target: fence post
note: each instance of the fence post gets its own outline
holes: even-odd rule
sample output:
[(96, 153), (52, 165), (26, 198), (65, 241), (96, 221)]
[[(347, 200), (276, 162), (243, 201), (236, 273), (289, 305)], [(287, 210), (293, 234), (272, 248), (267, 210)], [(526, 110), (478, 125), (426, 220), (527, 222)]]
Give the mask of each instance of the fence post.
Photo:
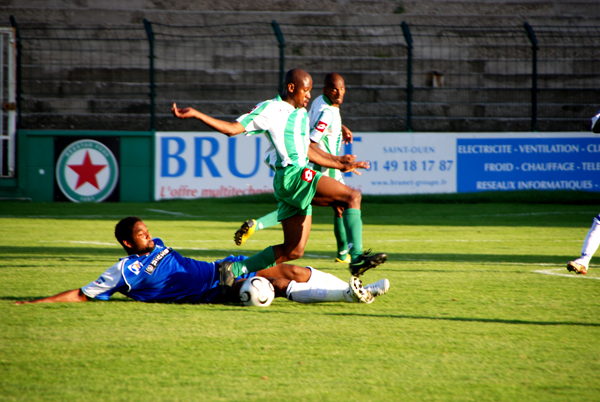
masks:
[(154, 36), (152, 27), (151, 22), (144, 18), (143, 22), (147, 34), (149, 45), (150, 74), (149, 80), (150, 80), (149, 87), (150, 85), (150, 127), (151, 131), (155, 131), (156, 127), (155, 108), (155, 82), (154, 59), (155, 59), (154, 52)]
[(11, 14), (9, 18), (12, 26), (15, 32), (16, 42), (16, 96), (17, 118), (16, 127), (20, 129), (21, 115), (22, 93), (22, 82), (21, 69), (22, 61), (21, 57), (22, 51), (22, 46), (20, 33), (15, 17)]
[(279, 44), (280, 54), (280, 72), (279, 93), (282, 94), (283, 92), (283, 84), (285, 72), (285, 56), (284, 52), (285, 46), (285, 40), (278, 24), (274, 19), (272, 25), (274, 32), (277, 38)]
[(402, 31), (407, 45), (407, 84), (406, 88), (407, 94), (407, 102), (406, 119), (407, 132), (412, 132), (412, 94), (413, 90), (412, 79), (412, 57), (413, 41), (411, 35), (410, 30), (407, 23), (403, 21), (401, 24)]
[(532, 46), (532, 81), (531, 106), (532, 110), (531, 123), (531, 131), (533, 132), (537, 131), (537, 52), (539, 49), (538, 42), (532, 27), (529, 23), (525, 22), (524, 26)]

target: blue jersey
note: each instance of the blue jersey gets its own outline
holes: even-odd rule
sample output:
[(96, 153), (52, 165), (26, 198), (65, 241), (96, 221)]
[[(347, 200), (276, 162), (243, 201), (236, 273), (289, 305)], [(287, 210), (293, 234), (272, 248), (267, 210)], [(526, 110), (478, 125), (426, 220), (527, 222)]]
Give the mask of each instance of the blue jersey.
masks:
[[(116, 264), (101, 275), (97, 280), (82, 288), (83, 293), (90, 297), (102, 300), (108, 300), (114, 293), (119, 292), (137, 301), (150, 302), (205, 303), (211, 302), (218, 294), (217, 286), (219, 282), (217, 266), (222, 260), (211, 262), (199, 261), (181, 256), (178, 252), (166, 247), (160, 238), (154, 238), (155, 247), (153, 251), (147, 255), (131, 255), (122, 259)], [(223, 260), (236, 262), (248, 258), (243, 256), (229, 256)], [(243, 275), (249, 277), (255, 275)]]

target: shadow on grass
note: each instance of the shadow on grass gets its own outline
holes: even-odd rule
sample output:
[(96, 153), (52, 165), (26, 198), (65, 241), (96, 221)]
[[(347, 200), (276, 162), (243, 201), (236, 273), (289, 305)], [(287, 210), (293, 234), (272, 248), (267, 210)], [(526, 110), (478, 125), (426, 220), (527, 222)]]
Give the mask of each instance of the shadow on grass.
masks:
[[(352, 312), (325, 312), (315, 311), (314, 314), (329, 316), (357, 317), (372, 318), (425, 320), (438, 321), (465, 322), (470, 322), (498, 324), (519, 325), (559, 326), (572, 326), (595, 327), (600, 327), (600, 323), (569, 322), (567, 321), (536, 321), (530, 320), (508, 319), (485, 318), (465, 317), (445, 317), (425, 316), (413, 315), (391, 314), (367, 314)], [(261, 309), (252, 309), (252, 313), (271, 314), (279, 313), (286, 314), (306, 314), (306, 311), (301, 312)], [(228, 312), (247, 312), (249, 307), (241, 307), (238, 309), (227, 309)], [(225, 306), (213, 306), (213, 308), (218, 310)]]
[[(570, 260), (563, 255), (544, 255), (496, 254), (439, 253), (433, 254), (410, 253), (388, 253), (388, 262), (442, 262), (446, 263), (451, 262), (475, 264), (482, 263), (517, 264), (528, 264), (537, 266), (538, 264), (565, 265)], [(574, 254), (573, 258), (577, 257)]]
[(556, 321), (538, 321), (509, 319), (511, 320), (503, 319), (469, 318), (465, 317), (440, 317), (420, 316), (380, 314), (367, 314), (345, 313), (323, 313), (323, 315), (342, 316), (357, 316), (373, 318), (394, 318), (403, 319), (426, 320), (444, 321), (463, 322), (494, 323), (504, 324), (521, 325), (559, 326), (575, 326), (596, 327), (600, 327), (600, 323), (586, 323), (578, 322)]
[[(374, 318), (424, 320), (435, 321), (466, 322), (514, 325), (560, 326), (600, 327), (600, 323), (591, 323), (560, 321), (539, 321), (512, 319), (482, 318), (468, 317), (442, 317), (413, 315), (393, 314), (368, 314), (352, 312), (322, 312), (314, 310), (313, 314), (329, 316)], [(262, 314), (290, 314), (305, 315), (306, 311), (301, 312), (291, 311), (283, 311), (279, 309), (252, 309), (234, 304), (202, 304), (202, 306), (210, 306), (211, 310), (221, 311), (229, 313), (238, 312), (246, 314), (250, 312)], [(13, 301), (29, 301), (39, 299), (48, 296), (26, 297), (3, 296), (0, 300)], [(107, 303), (142, 303), (129, 299), (116, 299), (105, 302), (101, 301), (90, 301), (94, 303), (100, 302)], [(185, 303), (173, 303), (172, 306), (191, 305), (196, 305)], [(49, 303), (48, 305), (57, 305), (57, 303)], [(59, 305), (66, 305), (69, 303), (59, 303)]]

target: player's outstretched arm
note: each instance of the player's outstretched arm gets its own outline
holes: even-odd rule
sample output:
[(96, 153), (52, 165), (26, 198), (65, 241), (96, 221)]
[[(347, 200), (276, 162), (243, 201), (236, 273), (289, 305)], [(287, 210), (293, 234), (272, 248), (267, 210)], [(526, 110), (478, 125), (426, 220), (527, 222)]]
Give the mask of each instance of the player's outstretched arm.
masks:
[(171, 110), (175, 117), (182, 119), (195, 118), (201, 121), (210, 127), (230, 137), (245, 132), (244, 126), (238, 122), (229, 122), (211, 117), (193, 108), (188, 108), (178, 109), (176, 103), (174, 103)]
[(31, 301), (20, 301), (14, 304), (24, 304), (41, 303), (64, 302), (82, 302), (90, 300), (82, 291), (81, 289), (72, 289), (74, 290), (69, 290), (50, 297), (35, 300)]
[(352, 172), (358, 175), (361, 175), (361, 172), (355, 169), (369, 169), (371, 164), (367, 161), (357, 161), (355, 162), (345, 163), (343, 167), (340, 170), (345, 173), (346, 172)]
[[(338, 169), (340, 169), (339, 165), (355, 161), (356, 155), (347, 155), (339, 156), (333, 155), (327, 152), (322, 150), (316, 143), (312, 142), (310, 144), (308, 155), (310, 161), (326, 167), (332, 167)], [(332, 162), (335, 166), (329, 166)], [(317, 162), (317, 159), (323, 162)]]

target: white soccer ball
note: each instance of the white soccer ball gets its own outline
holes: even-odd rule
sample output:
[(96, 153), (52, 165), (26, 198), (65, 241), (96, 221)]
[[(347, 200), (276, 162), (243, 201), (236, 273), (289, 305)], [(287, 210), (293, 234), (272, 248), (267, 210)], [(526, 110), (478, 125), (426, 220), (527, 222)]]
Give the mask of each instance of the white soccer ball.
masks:
[(240, 301), (246, 306), (255, 306), (266, 307), (271, 304), (275, 296), (274, 288), (267, 278), (256, 276), (245, 281), (240, 290)]

